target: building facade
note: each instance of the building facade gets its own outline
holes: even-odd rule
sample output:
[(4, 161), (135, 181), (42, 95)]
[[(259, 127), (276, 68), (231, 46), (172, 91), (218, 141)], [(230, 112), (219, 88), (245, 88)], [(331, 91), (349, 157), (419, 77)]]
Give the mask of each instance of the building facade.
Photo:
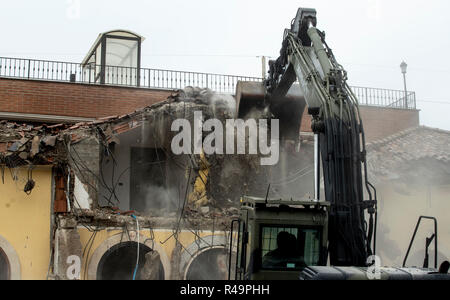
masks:
[[(239, 198), (243, 195), (265, 196), (268, 182), (275, 183), (271, 197), (297, 196), (301, 198), (311, 197), (313, 182), (310, 166), (312, 158), (311, 119), (305, 112), (296, 145), (283, 144), (279, 165), (272, 168), (261, 168), (257, 156), (209, 156), (201, 154), (176, 157), (170, 152), (171, 122), (178, 117), (192, 120), (193, 111), (202, 111), (205, 117), (215, 117), (222, 121), (234, 117), (236, 112), (233, 95), (238, 81), (260, 81), (252, 77), (147, 69), (141, 68), (139, 55), (142, 37), (128, 32), (115, 31), (101, 34), (86, 58), (81, 64), (8, 58), (0, 58), (0, 163), (3, 181), (0, 186), (0, 277), (10, 279), (225, 279), (228, 275), (228, 256), (235, 251), (229, 247), (231, 220), (238, 215)], [(381, 89), (353, 87), (361, 102), (361, 112), (368, 141), (374, 142), (419, 126), (419, 113), (415, 105), (415, 94)], [(397, 211), (392, 186), (382, 184), (382, 197), (389, 200), (390, 212)], [(120, 53), (121, 60), (108, 64), (110, 51)], [(108, 48), (109, 40), (120, 39), (119, 48)], [(386, 253), (387, 259), (396, 264), (398, 258)]]

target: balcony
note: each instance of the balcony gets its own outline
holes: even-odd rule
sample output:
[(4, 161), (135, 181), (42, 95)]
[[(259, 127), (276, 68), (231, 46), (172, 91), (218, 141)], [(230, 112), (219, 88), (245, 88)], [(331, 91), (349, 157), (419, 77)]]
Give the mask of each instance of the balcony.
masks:
[[(253, 77), (194, 72), (141, 68), (137, 68), (103, 65), (97, 65), (90, 63), (81, 64), (66, 62), (41, 60), (14, 58), (0, 57), (0, 77), (21, 79), (79, 83), (87, 84), (132, 87), (167, 90), (181, 89), (187, 86), (194, 86), (202, 88), (208, 88), (219, 93), (234, 94), (238, 81), (262, 81), (261, 78)], [(399, 90), (391, 90), (378, 88), (358, 87), (351, 87), (359, 101), (360, 105), (367, 106), (416, 110), (416, 97), (415, 92), (407, 92)]]

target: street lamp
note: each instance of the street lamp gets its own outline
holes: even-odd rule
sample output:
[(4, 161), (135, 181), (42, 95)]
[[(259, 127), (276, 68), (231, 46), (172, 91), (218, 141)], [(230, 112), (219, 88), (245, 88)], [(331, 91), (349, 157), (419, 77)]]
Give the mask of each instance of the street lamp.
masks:
[(408, 65), (403, 61), (400, 66), (404, 79), (404, 86), (405, 98), (404, 96), (405, 101), (404, 103), (405, 109), (408, 109), (408, 95), (406, 81), (406, 77), (407, 69)]

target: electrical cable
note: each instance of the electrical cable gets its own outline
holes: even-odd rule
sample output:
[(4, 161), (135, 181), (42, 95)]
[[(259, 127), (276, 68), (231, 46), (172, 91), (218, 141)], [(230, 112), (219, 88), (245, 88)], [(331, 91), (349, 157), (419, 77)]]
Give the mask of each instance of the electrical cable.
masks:
[[(296, 181), (300, 179), (314, 171), (314, 167), (312, 170), (310, 165), (307, 167), (301, 170), (301, 172), (288, 176), (285, 180), (276, 182), (275, 183), (271, 183), (271, 185), (277, 186), (291, 183)], [(306, 173), (302, 173), (305, 172), (306, 170)]]
[[(77, 155), (78, 159), (78, 162), (74, 159), (72, 155), (70, 149), (68, 152), (72, 160), (72, 161), (75, 165), (80, 173), (81, 174), (83, 174), (80, 169), (78, 164), (79, 162), (84, 169), (85, 170), (93, 176), (98, 182), (100, 184), (105, 188), (111, 193), (113, 193), (116, 199), (116, 200), (120, 202), (117, 196), (114, 191), (112, 191), (106, 183), (103, 177), (103, 180), (89, 168), (84, 164), (83, 160), (79, 154), (75, 147), (71, 147), (71, 150)], [(98, 192), (97, 188), (93, 186), (94, 185), (88, 183), (90, 181), (86, 181), (83, 175), (82, 175), (84, 179), (84, 182), (87, 182), (96, 192)], [(67, 145), (66, 143), (66, 148), (69, 149)], [(115, 204), (108, 202), (112, 205), (114, 205)]]
[(138, 270), (139, 264), (139, 259), (140, 241), (139, 224), (138, 218), (134, 215), (130, 216), (136, 220), (137, 232), (136, 230), (137, 240), (137, 255), (136, 264), (133, 275), (133, 280), (136, 280), (136, 275)]
[(176, 233), (177, 231), (178, 233), (180, 226), (182, 218), (183, 220), (183, 216), (185, 209), (185, 208), (187, 201), (187, 196), (189, 189), (189, 184), (192, 173), (192, 168), (189, 168), (189, 172), (188, 177), (186, 184), (186, 188), (184, 200), (182, 208), (180, 212), (180, 215), (176, 229), (176, 232), (169, 236), (165, 241), (161, 242), (161, 244), (165, 244), (170, 238), (176, 235)]
[[(85, 260), (84, 274), (84, 278), (87, 279), (87, 277), (89, 258), (90, 252), (94, 243), (96, 237), (98, 232), (101, 231), (96, 229), (92, 234), (85, 247), (83, 251), (83, 257), (86, 255)], [(86, 251), (86, 250), (89, 245), (89, 248), (87, 252), (87, 254)]]

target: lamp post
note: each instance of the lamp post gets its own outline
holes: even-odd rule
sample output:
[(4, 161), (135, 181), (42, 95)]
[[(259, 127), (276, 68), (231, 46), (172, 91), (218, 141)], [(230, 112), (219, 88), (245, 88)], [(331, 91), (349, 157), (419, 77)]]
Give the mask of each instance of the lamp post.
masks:
[(262, 58), (262, 77), (264, 81), (266, 78), (266, 71), (267, 73), (266, 68), (267, 62), (266, 58), (268, 57), (265, 56), (260, 57)]
[(405, 94), (404, 101), (404, 108), (407, 109), (408, 109), (408, 95), (406, 81), (406, 77), (407, 69), (408, 65), (403, 61), (400, 66), (402, 74), (403, 74), (404, 82), (404, 90)]

